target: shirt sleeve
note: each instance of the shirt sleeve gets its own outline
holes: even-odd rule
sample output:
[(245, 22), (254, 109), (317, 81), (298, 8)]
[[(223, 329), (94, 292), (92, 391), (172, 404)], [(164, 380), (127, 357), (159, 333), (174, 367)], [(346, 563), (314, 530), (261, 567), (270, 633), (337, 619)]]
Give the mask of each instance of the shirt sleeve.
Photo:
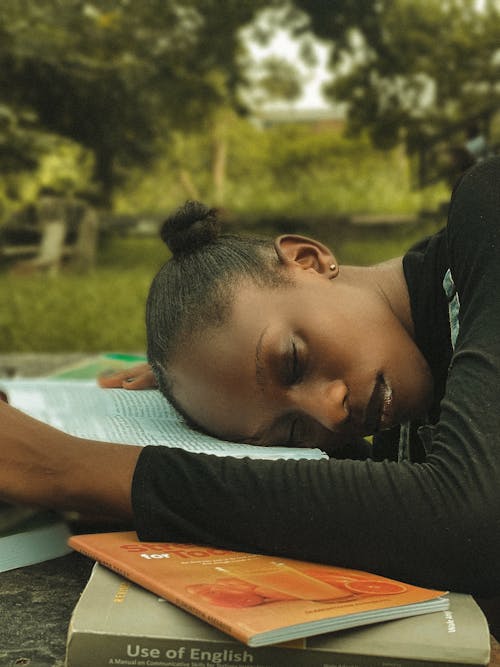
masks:
[(481, 163), (463, 178), (452, 197), (448, 234), (450, 267), (460, 298), (460, 330), (450, 369), (439, 420), (433, 431), (432, 450), (424, 463), (363, 460), (277, 461), (224, 458), (159, 447), (146, 447), (139, 456), (132, 487), (132, 501), (140, 539), (208, 543), (231, 549), (267, 553), (367, 570), (421, 585), (485, 595), (500, 594), (500, 568), (496, 557), (500, 546), (500, 380), (500, 235), (500, 159)]

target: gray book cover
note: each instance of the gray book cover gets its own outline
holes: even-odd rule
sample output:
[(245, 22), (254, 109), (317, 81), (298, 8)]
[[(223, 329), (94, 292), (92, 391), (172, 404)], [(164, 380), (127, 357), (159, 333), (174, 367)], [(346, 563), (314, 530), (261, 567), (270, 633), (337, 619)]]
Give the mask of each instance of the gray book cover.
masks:
[(337, 632), (280, 645), (257, 648), (249, 648), (204, 622), (101, 566), (96, 564), (88, 583), (73, 613), (68, 632), (66, 667), (107, 667), (111, 665), (126, 665), (156, 667), (237, 667), (243, 665), (258, 667), (401, 667), (407, 666), (488, 665), (490, 652), (489, 630), (485, 617), (470, 595), (450, 594), (450, 610)]

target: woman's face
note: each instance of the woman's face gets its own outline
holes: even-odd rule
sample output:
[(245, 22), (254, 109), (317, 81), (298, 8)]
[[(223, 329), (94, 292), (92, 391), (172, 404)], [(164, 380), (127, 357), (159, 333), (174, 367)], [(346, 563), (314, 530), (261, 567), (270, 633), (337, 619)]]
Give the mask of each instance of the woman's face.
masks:
[(432, 396), (432, 382), (429, 368), (412, 339), (385, 299), (377, 297), (373, 289), (356, 286), (340, 277), (330, 280), (325, 274), (295, 266), (290, 268), (293, 284), (277, 288), (262, 288), (249, 281), (238, 286), (231, 314), (227, 323), (203, 332), (183, 346), (170, 366), (175, 397), (192, 419), (209, 432), (222, 438), (261, 444), (320, 447), (331, 451), (355, 436), (371, 434), (423, 413)]

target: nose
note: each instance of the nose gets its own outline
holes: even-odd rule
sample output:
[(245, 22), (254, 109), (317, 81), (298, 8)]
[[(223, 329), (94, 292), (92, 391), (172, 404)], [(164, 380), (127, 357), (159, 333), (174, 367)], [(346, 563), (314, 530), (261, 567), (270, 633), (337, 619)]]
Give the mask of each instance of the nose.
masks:
[(348, 419), (350, 412), (348, 397), (349, 397), (349, 390), (346, 384), (340, 379), (327, 381), (325, 380), (316, 382), (313, 386), (304, 384), (295, 386), (296, 391), (294, 398), (295, 409), (307, 415), (319, 423), (327, 429), (333, 431)]

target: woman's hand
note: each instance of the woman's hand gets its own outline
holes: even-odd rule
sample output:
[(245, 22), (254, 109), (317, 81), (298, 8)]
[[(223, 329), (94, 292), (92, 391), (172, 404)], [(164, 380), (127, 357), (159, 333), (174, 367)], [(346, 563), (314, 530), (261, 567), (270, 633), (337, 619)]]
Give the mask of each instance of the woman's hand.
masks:
[(148, 363), (143, 363), (127, 369), (99, 376), (98, 382), (101, 387), (108, 388), (114, 388), (135, 389), (133, 390), (156, 388), (157, 386), (156, 379)]

